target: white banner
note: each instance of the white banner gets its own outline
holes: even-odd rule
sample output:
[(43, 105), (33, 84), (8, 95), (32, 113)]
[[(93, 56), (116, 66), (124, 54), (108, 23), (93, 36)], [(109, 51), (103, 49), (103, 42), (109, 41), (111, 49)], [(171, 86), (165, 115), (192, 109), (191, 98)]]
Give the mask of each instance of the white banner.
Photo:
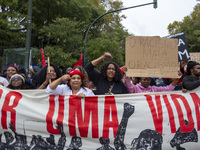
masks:
[(200, 94), (198, 89), (185, 93), (181, 91), (134, 94), (107, 96), (99, 96), (87, 97), (84, 99), (80, 99), (76, 96), (61, 96), (49, 95), (43, 90), (26, 90), (14, 91), (1, 86), (0, 93), (0, 148), (2, 150), (13, 150), (17, 149), (24, 150), (28, 149), (33, 150), (62, 150), (71, 149), (76, 150), (80, 149), (85, 150), (122, 150), (126, 149), (139, 150), (172, 150), (184, 148), (187, 150), (198, 150), (200, 146), (199, 138), (200, 122)]

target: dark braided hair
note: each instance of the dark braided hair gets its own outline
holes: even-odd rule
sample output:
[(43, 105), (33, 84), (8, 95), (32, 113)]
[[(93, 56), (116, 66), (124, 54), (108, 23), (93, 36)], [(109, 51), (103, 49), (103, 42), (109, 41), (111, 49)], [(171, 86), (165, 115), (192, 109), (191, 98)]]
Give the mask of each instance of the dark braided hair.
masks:
[(122, 77), (122, 73), (121, 70), (120, 70), (118, 65), (114, 62), (108, 62), (104, 64), (101, 69), (101, 75), (104, 76), (102, 77), (106, 79), (107, 77), (106, 73), (107, 71), (108, 66), (111, 64), (113, 64), (115, 67), (115, 75), (113, 79), (115, 81), (121, 81)]

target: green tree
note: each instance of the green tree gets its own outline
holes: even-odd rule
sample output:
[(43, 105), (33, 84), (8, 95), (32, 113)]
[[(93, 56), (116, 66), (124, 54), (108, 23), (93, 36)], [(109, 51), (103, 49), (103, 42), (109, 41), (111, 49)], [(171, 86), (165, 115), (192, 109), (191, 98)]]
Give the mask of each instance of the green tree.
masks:
[[(22, 21), (25, 16), (18, 11), (19, 5), (18, 6), (19, 1), (17, 0), (1, 0), (0, 3), (0, 62), (1, 62), (3, 54), (3, 50), (5, 49), (19, 47), (24, 47), (25, 37), (25, 35), (23, 31), (18, 29), (24, 28), (25, 22)], [(1, 67), (1, 63), (0, 64)]]
[(45, 57), (49, 57), (51, 58), (51, 62), (53, 62), (58, 65), (67, 66), (72, 66), (76, 61), (75, 57), (76, 58), (80, 57), (80, 47), (83, 45), (82, 32), (80, 29), (83, 23), (78, 21), (71, 20), (67, 18), (57, 18), (53, 23), (48, 25), (49, 26), (45, 26), (39, 31), (42, 36), (38, 37), (43, 41), (41, 42), (46, 41), (46, 45), (44, 49), (45, 53)]
[[(122, 2), (115, 0), (51, 0), (33, 0), (32, 13), (32, 29), (31, 46), (39, 49), (43, 47), (44, 51), (45, 57), (50, 57), (51, 62), (67, 67), (68, 66), (72, 66), (80, 58), (80, 54), (83, 50), (84, 46), (84, 38), (88, 27), (96, 18), (105, 12), (123, 7)], [(116, 12), (107, 15), (97, 21), (90, 31), (88, 36), (87, 51), (87, 59), (91, 60), (107, 51), (111, 52), (114, 57), (113, 61), (116, 61), (120, 66), (124, 64), (125, 37), (128, 33), (121, 24), (121, 20), (125, 16), (120, 16), (120, 12)], [(28, 0), (0, 0), (1, 11), (0, 18), (1, 31), (0, 41), (3, 42), (1, 50), (9, 48), (25, 47), (26, 30), (16, 32), (12, 32), (8, 29), (16, 28), (26, 27), (27, 14), (28, 10)], [(42, 58), (39, 50), (32, 56), (35, 58)], [(25, 16), (25, 20), (21, 24), (20, 22)], [(6, 38), (3, 37), (5, 33)]]
[(194, 8), (193, 12), (189, 15), (185, 17), (184, 17), (183, 21), (177, 22), (179, 21), (174, 21), (173, 23), (168, 25), (168, 30), (170, 34), (181, 33), (179, 32), (184, 32), (186, 39), (189, 51), (192, 52), (200, 52), (200, 4), (197, 4)]

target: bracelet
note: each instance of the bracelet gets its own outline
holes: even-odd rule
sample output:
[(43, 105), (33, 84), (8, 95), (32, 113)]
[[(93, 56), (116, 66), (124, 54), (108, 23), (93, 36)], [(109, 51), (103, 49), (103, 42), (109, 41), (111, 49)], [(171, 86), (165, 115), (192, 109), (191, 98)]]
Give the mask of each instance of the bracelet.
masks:
[(42, 85), (46, 87), (48, 86), (43, 83)]

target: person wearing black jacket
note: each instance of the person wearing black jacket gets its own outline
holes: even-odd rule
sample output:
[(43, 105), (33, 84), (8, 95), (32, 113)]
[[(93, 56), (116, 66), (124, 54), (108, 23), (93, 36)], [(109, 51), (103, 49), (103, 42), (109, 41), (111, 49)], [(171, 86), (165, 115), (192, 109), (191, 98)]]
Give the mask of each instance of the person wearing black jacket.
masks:
[(187, 72), (183, 79), (183, 87), (188, 90), (192, 90), (200, 86), (200, 64), (194, 61), (189, 61), (187, 65)]
[(108, 60), (112, 58), (112, 56), (110, 53), (106, 52), (103, 55), (96, 59), (92, 61), (88, 64), (87, 65), (85, 69), (87, 72), (91, 80), (96, 86), (97, 90), (96, 94), (101, 95), (107, 95), (120, 94), (124, 94), (128, 93), (128, 92), (125, 86), (121, 80), (122, 79), (122, 75), (121, 70), (120, 70), (118, 65), (114, 62), (108, 62), (103, 65), (100, 72), (99, 73), (96, 69), (95, 71), (95, 66), (96, 66), (101, 62), (105, 60)]

